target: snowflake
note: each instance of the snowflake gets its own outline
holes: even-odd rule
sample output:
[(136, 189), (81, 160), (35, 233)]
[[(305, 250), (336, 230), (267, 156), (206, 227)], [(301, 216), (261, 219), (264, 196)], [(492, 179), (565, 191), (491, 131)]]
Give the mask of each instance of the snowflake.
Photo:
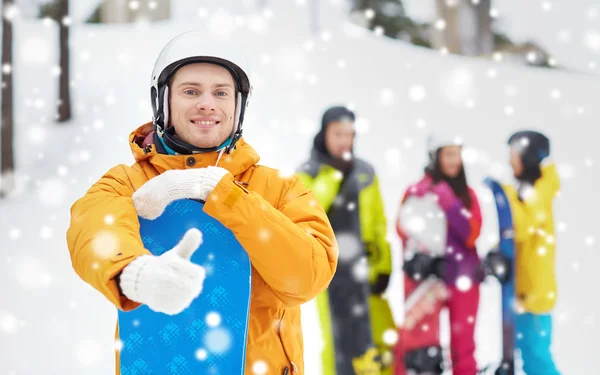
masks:
[(198, 8), (197, 12), (197, 16), (200, 18), (206, 18), (208, 15), (208, 10), (205, 8)]
[(547, 248), (546, 248), (542, 246), (538, 247), (537, 251), (538, 255), (543, 256), (545, 256), (547, 253)]
[(586, 47), (595, 52), (600, 52), (600, 32), (596, 31), (587, 31), (584, 37), (584, 41), (583, 42)]
[(464, 163), (467, 164), (472, 164), (476, 163), (479, 157), (479, 154), (477, 150), (473, 148), (469, 147), (464, 147), (462, 151), (462, 158)]
[(20, 11), (17, 5), (12, 4), (8, 3), (8, 5), (4, 11), (4, 18), (8, 21), (12, 21), (17, 17), (19, 16), (20, 12)]
[(391, 329), (388, 329), (383, 332), (383, 336), (382, 338), (384, 343), (389, 346), (392, 346), (396, 344), (399, 338), (397, 330), (395, 329), (389, 328)]
[(266, 242), (270, 240), (271, 236), (271, 234), (269, 230), (263, 228), (258, 231), (258, 238), (262, 241)]
[(561, 97), (561, 93), (560, 90), (556, 89), (553, 89), (551, 92), (551, 97), (554, 99), (558, 99)]
[(94, 340), (88, 339), (77, 342), (75, 346), (74, 350), (77, 361), (84, 365), (89, 367), (96, 366), (102, 361), (103, 345)]
[(414, 85), (409, 88), (409, 98), (414, 101), (417, 102), (422, 101), (426, 96), (426, 91), (424, 87), (420, 85)]
[(584, 241), (586, 246), (590, 246), (590, 247), (594, 245), (595, 243), (595, 237), (591, 236), (586, 236)]
[(512, 116), (514, 114), (515, 110), (513, 106), (506, 106), (504, 110), (505, 114), (508, 116)]
[(543, 11), (547, 12), (551, 10), (552, 8), (552, 3), (549, 1), (543, 1), (541, 5)]
[(128, 5), (130, 9), (134, 11), (138, 10), (140, 5), (138, 0), (130, 0)]
[(10, 333), (16, 333), (18, 329), (19, 325), (19, 322), (17, 318), (13, 315), (9, 313), (4, 312), (0, 312), (0, 330), (1, 332)]
[(118, 236), (114, 232), (108, 231), (99, 231), (93, 238), (91, 243), (92, 249), (97, 256), (101, 258), (107, 259), (115, 255), (118, 251), (120, 246), (120, 242)]
[(497, 75), (497, 70), (493, 68), (491, 68), (487, 70), (487, 73), (488, 77), (493, 78), (495, 78)]
[(288, 179), (292, 178), (295, 174), (295, 169), (293, 166), (289, 165), (286, 165), (284, 166), (278, 170), (279, 177), (283, 179)]
[(475, 97), (476, 97), (475, 80), (473, 73), (468, 69), (464, 68), (460, 68), (452, 71), (443, 81), (442, 91), (449, 100), (456, 105), (461, 105)]
[(265, 17), (263, 17), (256, 15), (252, 15), (249, 20), (248, 27), (251, 31), (257, 34), (263, 34), (267, 32), (268, 28), (268, 23)]
[(357, 133), (360, 134), (365, 134), (369, 131), (370, 125), (369, 121), (365, 118), (360, 116), (356, 119), (355, 124), (355, 128)]
[(456, 286), (459, 291), (465, 292), (471, 289), (473, 284), (471, 279), (468, 276), (462, 275), (457, 278), (456, 282)]
[(53, 230), (51, 227), (47, 226), (43, 226), (40, 231), (40, 235), (43, 239), (47, 239), (53, 236)]
[(352, 307), (352, 313), (355, 317), (359, 317), (364, 315), (367, 310), (365, 306), (361, 304), (357, 304)]
[(361, 257), (354, 265), (352, 269), (353, 276), (356, 281), (362, 283), (362, 282), (366, 282), (368, 280), (369, 268), (368, 262), (366, 258), (365, 257)]
[(267, 366), (266, 362), (262, 361), (263, 360), (258, 360), (253, 363), (252, 368), (252, 373), (256, 375), (263, 375), (267, 374), (268, 370), (268, 366)]
[(214, 353), (221, 354), (225, 352), (230, 349), (232, 343), (232, 339), (231, 335), (229, 331), (223, 328), (214, 328), (207, 332), (204, 339), (204, 344), (208, 350)]
[(67, 175), (68, 173), (68, 168), (64, 165), (59, 165), (57, 169), (57, 175), (61, 177), (63, 177)]
[(205, 320), (208, 326), (211, 327), (216, 327), (220, 325), (221, 323), (221, 317), (219, 313), (215, 312), (211, 312), (206, 315), (206, 316)]
[(45, 129), (41, 127), (37, 126), (32, 126), (29, 130), (29, 137), (33, 144), (39, 144), (44, 142), (47, 134)]
[(565, 232), (567, 229), (567, 223), (563, 222), (559, 222), (557, 225), (557, 228), (559, 232)]
[(204, 349), (199, 349), (195, 352), (195, 356), (199, 361), (203, 361), (206, 360), (208, 355), (206, 350)]
[(122, 351), (124, 345), (122, 340), (118, 339), (116, 339), (114, 343), (114, 349), (119, 352)]
[(395, 95), (393, 90), (389, 88), (385, 88), (381, 90), (380, 95), (380, 100), (382, 105), (387, 106), (392, 105), (394, 101), (394, 97)]
[(53, 207), (62, 205), (67, 195), (68, 188), (63, 180), (57, 177), (54, 177), (44, 181), (38, 189), (38, 198), (43, 205)]
[(22, 233), (18, 228), (12, 228), (9, 233), (9, 235), (10, 239), (15, 240), (16, 240), (21, 237)]
[(357, 237), (354, 233), (341, 232), (336, 234), (336, 238), (339, 250), (339, 257), (340, 261), (349, 261), (356, 258), (363, 250), (361, 241)]
[(385, 159), (387, 163), (392, 164), (396, 164), (400, 163), (401, 159), (401, 154), (398, 148), (387, 148), (385, 152)]

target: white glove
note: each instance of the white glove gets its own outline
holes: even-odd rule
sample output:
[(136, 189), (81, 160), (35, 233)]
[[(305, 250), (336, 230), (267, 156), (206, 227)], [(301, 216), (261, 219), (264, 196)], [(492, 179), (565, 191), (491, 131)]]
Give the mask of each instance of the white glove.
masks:
[(169, 170), (149, 180), (132, 195), (133, 203), (139, 216), (152, 220), (160, 216), (168, 205), (173, 201), (181, 199), (197, 199), (205, 201), (214, 188), (229, 171), (220, 167), (210, 166), (206, 168), (202, 168), (181, 170)]
[(175, 247), (159, 256), (147, 255), (139, 256), (124, 268), (120, 277), (120, 284), (123, 294), (130, 300), (147, 305), (151, 310), (171, 315), (175, 315), (186, 309), (201, 292), (205, 275), (205, 269), (201, 266), (191, 262), (190, 258), (202, 242), (202, 233), (195, 227), (186, 232), (183, 238)]

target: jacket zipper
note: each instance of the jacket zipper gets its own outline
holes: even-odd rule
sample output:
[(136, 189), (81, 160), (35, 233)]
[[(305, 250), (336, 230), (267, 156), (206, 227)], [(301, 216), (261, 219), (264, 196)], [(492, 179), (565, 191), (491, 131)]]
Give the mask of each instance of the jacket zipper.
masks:
[[(285, 309), (279, 321), (278, 330), (278, 336), (280, 340), (284, 353), (288, 362), (292, 365), (293, 369), (292, 374), (297, 374), (299, 370), (298, 369), (297, 365), (291, 360), (285, 348), (282, 337), (281, 333), (281, 329), (286, 310), (285, 312)], [(287, 367), (284, 371), (284, 375), (286, 375), (289, 371)]]

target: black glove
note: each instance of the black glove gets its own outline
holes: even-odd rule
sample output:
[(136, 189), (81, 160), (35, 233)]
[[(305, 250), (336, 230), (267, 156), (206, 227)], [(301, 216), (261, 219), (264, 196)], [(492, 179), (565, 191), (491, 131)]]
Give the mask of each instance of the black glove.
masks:
[(403, 269), (413, 280), (418, 281), (423, 280), (431, 275), (441, 278), (443, 277), (445, 269), (445, 262), (443, 257), (433, 257), (427, 254), (421, 253), (416, 253), (414, 257), (408, 261), (404, 261)]
[(509, 259), (497, 249), (492, 249), (494, 250), (489, 251), (484, 260), (484, 267), (486, 275), (491, 275), (497, 278), (501, 284), (503, 284), (510, 280), (512, 276), (510, 259)]
[(371, 293), (374, 294), (379, 295), (383, 294), (386, 290), (389, 284), (390, 275), (388, 274), (379, 274), (374, 284), (371, 285)]

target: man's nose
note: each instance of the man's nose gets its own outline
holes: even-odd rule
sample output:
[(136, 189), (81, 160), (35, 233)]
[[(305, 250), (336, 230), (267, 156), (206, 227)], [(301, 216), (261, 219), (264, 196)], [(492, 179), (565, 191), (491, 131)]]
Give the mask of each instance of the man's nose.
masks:
[(215, 109), (215, 103), (216, 103), (215, 99), (211, 94), (207, 93), (204, 93), (198, 97), (197, 101), (195, 106), (197, 110), (202, 111), (214, 111)]

